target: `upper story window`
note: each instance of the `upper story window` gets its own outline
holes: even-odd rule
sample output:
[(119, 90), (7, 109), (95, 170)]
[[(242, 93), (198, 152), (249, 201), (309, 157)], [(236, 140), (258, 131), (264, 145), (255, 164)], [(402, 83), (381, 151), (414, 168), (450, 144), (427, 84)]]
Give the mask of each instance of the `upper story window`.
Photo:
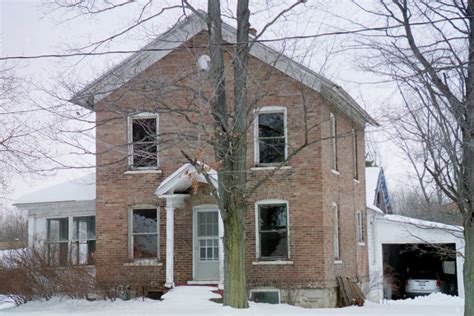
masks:
[(132, 168), (141, 169), (156, 169), (158, 165), (158, 115), (153, 113), (140, 113), (140, 114), (132, 116), (128, 118), (129, 158), (129, 164)]
[(331, 165), (332, 169), (337, 171), (338, 169), (337, 160), (337, 126), (336, 117), (334, 113), (330, 113), (330, 129), (331, 149)]
[(130, 256), (134, 259), (159, 259), (159, 217), (157, 208), (142, 208), (138, 209), (132, 209), (130, 215), (130, 230), (129, 234)]
[(352, 129), (352, 137), (353, 157), (353, 175), (354, 179), (358, 180), (359, 176), (358, 167), (358, 135), (356, 130), (354, 129)]
[(287, 260), (289, 256), (288, 219), (288, 203), (285, 201), (275, 200), (259, 201), (256, 206), (257, 218), (257, 256), (259, 260)]
[(254, 129), (255, 137), (254, 147), (255, 151), (255, 164), (261, 166), (278, 164), (284, 162), (287, 158), (287, 113), (285, 107), (277, 106), (268, 106), (258, 109), (256, 113)]

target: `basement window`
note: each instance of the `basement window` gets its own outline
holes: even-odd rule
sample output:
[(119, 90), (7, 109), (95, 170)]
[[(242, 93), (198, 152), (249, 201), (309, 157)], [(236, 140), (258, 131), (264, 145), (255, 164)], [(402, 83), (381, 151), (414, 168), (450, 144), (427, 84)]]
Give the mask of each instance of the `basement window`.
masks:
[(288, 220), (288, 205), (286, 201), (279, 202), (270, 200), (257, 202), (257, 246), (258, 258), (261, 260), (287, 260), (289, 256)]
[(130, 224), (131, 229), (129, 234), (130, 252), (131, 259), (158, 259), (159, 249), (159, 222), (158, 211), (155, 207), (149, 209), (132, 209), (130, 214), (131, 226)]
[(251, 290), (250, 293), (250, 300), (259, 303), (279, 304), (280, 302), (280, 290), (269, 289), (267, 290)]
[(135, 169), (154, 169), (158, 168), (158, 115), (151, 113), (141, 113), (141, 114), (129, 117), (129, 165)]
[(287, 125), (286, 108), (279, 106), (267, 106), (259, 109), (256, 113), (255, 121), (254, 125), (255, 129), (254, 145), (255, 153), (255, 165), (262, 166), (274, 165), (282, 163), (287, 159)]

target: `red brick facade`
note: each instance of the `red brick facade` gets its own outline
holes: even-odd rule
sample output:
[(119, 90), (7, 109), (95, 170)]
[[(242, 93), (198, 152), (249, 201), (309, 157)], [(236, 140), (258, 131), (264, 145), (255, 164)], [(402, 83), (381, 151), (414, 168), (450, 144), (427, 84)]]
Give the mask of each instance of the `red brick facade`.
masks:
[[(281, 288), (335, 288), (337, 275), (345, 275), (359, 281), (367, 280), (367, 246), (357, 244), (355, 214), (359, 209), (365, 217), (364, 140), (364, 128), (330, 104), (317, 92), (255, 58), (250, 58), (249, 105), (257, 99), (255, 107), (270, 105), (285, 106), (287, 111), (289, 153), (305, 141), (304, 121), (311, 127), (305, 135), (312, 144), (292, 158), (285, 169), (279, 171), (251, 197), (247, 214), (246, 270), (249, 288), (266, 286)], [(213, 131), (203, 105), (193, 99), (195, 90), (207, 96), (211, 93), (206, 76), (197, 72), (196, 59), (204, 49), (195, 47), (207, 41), (202, 33), (169, 54), (114, 92), (96, 104), (97, 136), (97, 198), (96, 202), (97, 222), (97, 276), (99, 283), (161, 287), (165, 283), (166, 215), (164, 204), (153, 193), (162, 181), (186, 162), (180, 150), (192, 155), (199, 152), (200, 160), (213, 164), (213, 152), (205, 142), (208, 138), (202, 129), (189, 124), (189, 120), (203, 122)], [(286, 264), (260, 264), (256, 257), (255, 202), (264, 199), (280, 199), (288, 201), (290, 257)], [(127, 114), (136, 111), (159, 112), (159, 132), (162, 142), (159, 153), (159, 170), (146, 173), (130, 173), (127, 158)], [(135, 265), (128, 255), (129, 209), (136, 206), (152, 206), (160, 208), (159, 262), (147, 265)], [(215, 203), (206, 188), (201, 186), (198, 192), (187, 199), (185, 206), (175, 211), (174, 282), (192, 281), (192, 206)], [(338, 203), (340, 215), (341, 262), (335, 263), (333, 253), (332, 202)], [(248, 130), (248, 181), (250, 185), (268, 172), (268, 170), (255, 170), (253, 137), (254, 129), (253, 124)], [(331, 171), (330, 111), (336, 114), (338, 134), (338, 174)], [(351, 129), (358, 130), (358, 156), (359, 180), (353, 180), (353, 151)], [(226, 82), (230, 88), (233, 81), (231, 63), (227, 60)], [(197, 111), (184, 115), (169, 111), (170, 107), (188, 110), (190, 106)], [(178, 131), (189, 135), (186, 140), (173, 134)], [(232, 89), (228, 89), (228, 98), (232, 100)], [(183, 86), (193, 87), (186, 90)]]

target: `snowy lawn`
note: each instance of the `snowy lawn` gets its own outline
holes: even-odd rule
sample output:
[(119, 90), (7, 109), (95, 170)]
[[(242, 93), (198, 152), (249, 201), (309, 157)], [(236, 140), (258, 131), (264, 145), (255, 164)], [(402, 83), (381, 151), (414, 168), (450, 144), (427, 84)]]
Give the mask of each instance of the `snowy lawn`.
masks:
[(251, 303), (248, 310), (235, 310), (210, 301), (209, 298), (216, 298), (220, 296), (211, 292), (216, 288), (192, 286), (182, 286), (174, 289), (163, 296), (163, 301), (155, 301), (150, 299), (125, 301), (103, 301), (89, 302), (84, 300), (54, 299), (47, 301), (30, 302), (17, 308), (8, 303), (0, 303), (0, 315), (35, 315), (39, 316), (68, 315), (106, 316), (131, 315), (207, 315), (247, 315), (251, 316), (286, 315), (353, 316), (363, 315), (372, 316), (389, 315), (418, 316), (461, 316), (463, 312), (463, 299), (452, 297), (437, 293), (427, 297), (421, 297), (413, 300), (397, 301), (389, 301), (385, 304), (376, 304), (368, 302), (364, 307), (350, 307), (338, 309), (307, 309), (284, 304), (276, 305)]

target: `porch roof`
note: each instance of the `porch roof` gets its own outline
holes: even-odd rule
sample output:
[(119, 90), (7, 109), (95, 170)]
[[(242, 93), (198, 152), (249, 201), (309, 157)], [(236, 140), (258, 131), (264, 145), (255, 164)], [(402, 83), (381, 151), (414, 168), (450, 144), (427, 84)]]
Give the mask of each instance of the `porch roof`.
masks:
[[(201, 183), (208, 183), (204, 175), (200, 172), (190, 163), (186, 163), (179, 168), (161, 182), (161, 183), (156, 190), (155, 194), (159, 197), (166, 195), (174, 194), (182, 192), (186, 190), (192, 186), (193, 179)], [(217, 172), (213, 169), (202, 163), (204, 169), (206, 169), (212, 183), (217, 188)]]

